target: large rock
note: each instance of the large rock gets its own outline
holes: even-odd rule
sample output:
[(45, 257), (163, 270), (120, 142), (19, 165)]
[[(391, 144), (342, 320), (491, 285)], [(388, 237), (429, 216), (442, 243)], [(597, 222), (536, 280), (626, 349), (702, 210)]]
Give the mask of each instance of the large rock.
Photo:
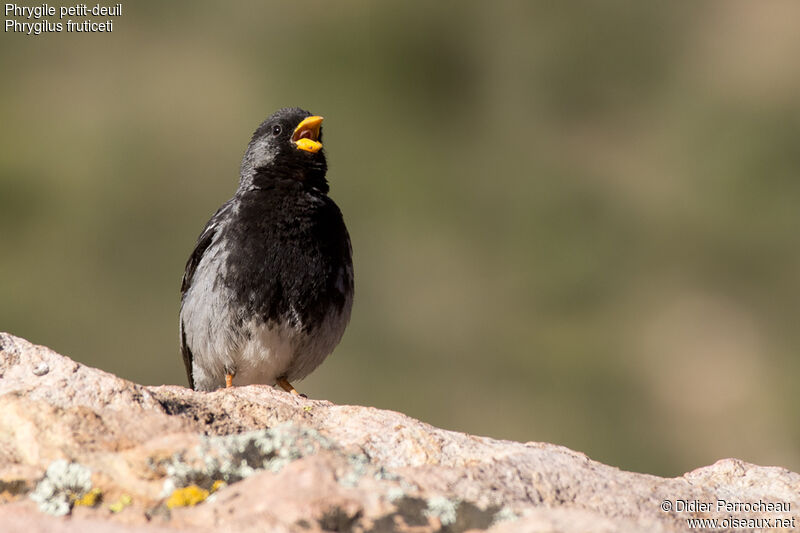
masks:
[[(48, 349), (0, 332), (0, 529), (5, 532), (209, 531), (352, 531), (356, 532), (489, 530), (493, 532), (628, 531), (634, 532), (687, 531), (692, 518), (718, 518), (717, 530), (762, 525), (800, 528), (800, 475), (781, 468), (757, 466), (729, 458), (673, 479), (620, 471), (565, 448), (545, 443), (501, 441), (438, 429), (395, 412), (296, 397), (266, 386), (251, 386), (203, 393), (176, 386), (146, 387), (77, 363)], [(724, 507), (723, 500), (742, 507)]]

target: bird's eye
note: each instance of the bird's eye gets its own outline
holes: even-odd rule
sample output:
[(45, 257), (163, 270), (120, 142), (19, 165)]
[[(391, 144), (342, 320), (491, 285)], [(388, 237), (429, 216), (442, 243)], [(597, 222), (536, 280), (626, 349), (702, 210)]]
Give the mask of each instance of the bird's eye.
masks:
[(280, 135), (280, 134), (282, 131), (282, 129), (280, 125), (274, 125), (272, 128), (272, 134), (275, 136)]

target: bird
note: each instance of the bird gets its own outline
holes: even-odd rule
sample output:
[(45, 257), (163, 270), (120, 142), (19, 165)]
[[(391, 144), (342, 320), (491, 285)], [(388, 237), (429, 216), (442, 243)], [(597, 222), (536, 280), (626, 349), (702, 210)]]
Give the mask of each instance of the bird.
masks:
[(291, 382), (303, 379), (318, 367), (339, 343), (350, 320), (354, 291), (354, 280), (351, 242), (341, 211), (328, 195), (327, 164), (322, 144), (322, 117), (296, 107), (279, 109), (260, 124), (252, 136), (242, 159), (238, 188), (205, 225), (186, 264), (181, 286), (180, 345), (190, 387), (198, 392), (251, 384), (277, 385), (290, 394), (299, 394)]

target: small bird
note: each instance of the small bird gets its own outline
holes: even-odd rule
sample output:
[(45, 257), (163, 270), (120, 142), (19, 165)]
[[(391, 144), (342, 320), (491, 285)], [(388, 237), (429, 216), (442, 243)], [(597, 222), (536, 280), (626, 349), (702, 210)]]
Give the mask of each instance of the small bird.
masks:
[(341, 212), (328, 194), (327, 165), (322, 146), (322, 118), (299, 108), (283, 108), (274, 113), (257, 128), (245, 152), (241, 166), (239, 186), (232, 198), (223, 204), (206, 224), (186, 265), (181, 287), (180, 344), (190, 385), (194, 390), (208, 391), (236, 385), (259, 384), (278, 385), (289, 393), (298, 394), (290, 382), (302, 379), (318, 367), (339, 343), (350, 318), (354, 289), (351, 242)]

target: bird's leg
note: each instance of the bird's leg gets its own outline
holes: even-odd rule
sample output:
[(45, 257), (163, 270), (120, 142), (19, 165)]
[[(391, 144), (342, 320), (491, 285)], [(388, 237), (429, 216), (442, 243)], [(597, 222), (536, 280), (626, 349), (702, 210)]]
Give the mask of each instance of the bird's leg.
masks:
[(295, 395), (299, 395), (298, 391), (290, 384), (286, 378), (277, 378), (277, 384), (285, 391)]
[(235, 365), (230, 365), (226, 364), (224, 368), (225, 374), (225, 388), (229, 388), (233, 387), (233, 379), (236, 373)]

